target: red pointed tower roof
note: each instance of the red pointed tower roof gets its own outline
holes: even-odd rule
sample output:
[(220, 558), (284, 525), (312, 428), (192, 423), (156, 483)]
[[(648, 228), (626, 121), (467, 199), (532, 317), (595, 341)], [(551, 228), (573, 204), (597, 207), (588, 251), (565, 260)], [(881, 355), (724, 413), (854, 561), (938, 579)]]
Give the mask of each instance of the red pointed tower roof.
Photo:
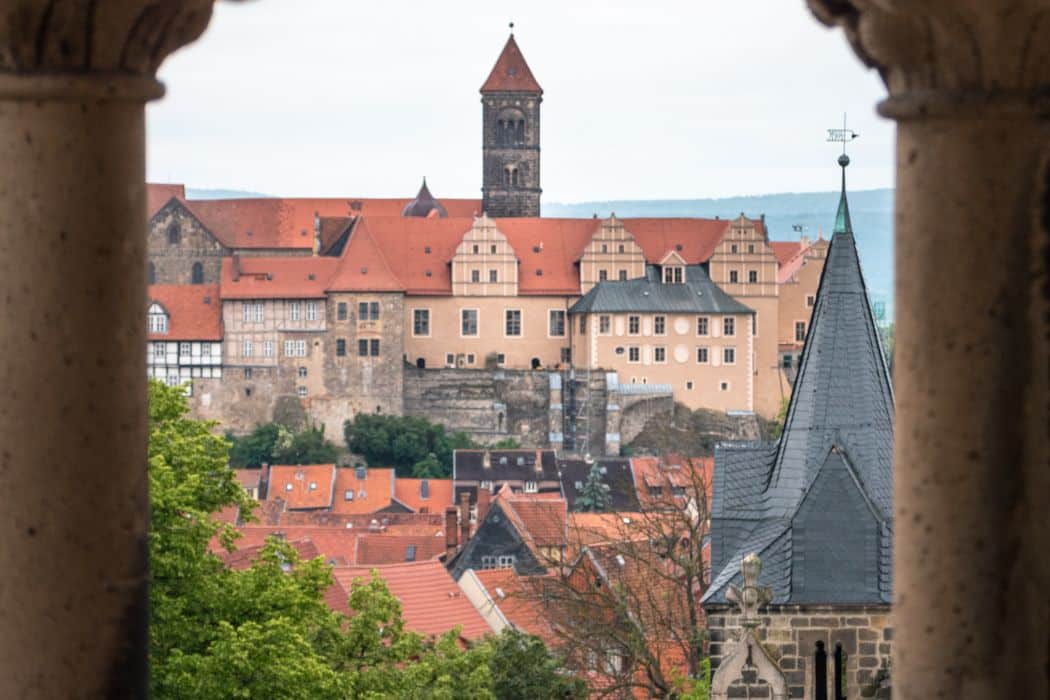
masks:
[(542, 89), (533, 75), (512, 33), (508, 39), (495, 65), (480, 91), (481, 93), (502, 92), (524, 92), (542, 94)]

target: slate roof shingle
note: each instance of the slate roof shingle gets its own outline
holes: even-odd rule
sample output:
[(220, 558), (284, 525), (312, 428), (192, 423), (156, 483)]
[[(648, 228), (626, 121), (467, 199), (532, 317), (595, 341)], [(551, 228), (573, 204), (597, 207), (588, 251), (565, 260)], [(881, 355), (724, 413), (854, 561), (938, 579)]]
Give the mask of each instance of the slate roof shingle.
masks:
[(656, 266), (647, 266), (645, 277), (631, 280), (602, 282), (591, 289), (570, 307), (569, 314), (641, 312), (733, 314), (754, 314), (753, 310), (732, 298), (713, 282), (700, 265), (688, 265), (685, 269), (685, 282), (681, 284), (666, 284), (661, 281)]

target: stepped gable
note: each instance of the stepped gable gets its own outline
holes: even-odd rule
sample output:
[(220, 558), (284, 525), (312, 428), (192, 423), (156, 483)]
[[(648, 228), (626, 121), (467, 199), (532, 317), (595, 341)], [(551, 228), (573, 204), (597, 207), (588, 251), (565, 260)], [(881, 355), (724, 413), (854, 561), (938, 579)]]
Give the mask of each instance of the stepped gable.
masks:
[(151, 285), (148, 290), (150, 302), (159, 304), (168, 315), (168, 329), (166, 333), (149, 333), (148, 340), (165, 341), (221, 341), (223, 336), (222, 329), (220, 290), (218, 285)]
[(720, 445), (716, 450), (715, 485), (712, 524), (713, 581), (704, 598), (705, 603), (724, 603), (728, 584), (740, 584), (740, 562), (753, 551), (763, 559), (761, 583), (773, 586), (774, 603), (886, 603), (891, 597), (893, 398), (891, 384), (865, 286), (849, 216), (844, 169), (849, 160), (843, 156), (843, 185), (837, 218), (782, 436), (777, 444)]
[(480, 93), (507, 92), (523, 92), (542, 95), (542, 89), (533, 75), (512, 33), (508, 39), (490, 74), (480, 89)]

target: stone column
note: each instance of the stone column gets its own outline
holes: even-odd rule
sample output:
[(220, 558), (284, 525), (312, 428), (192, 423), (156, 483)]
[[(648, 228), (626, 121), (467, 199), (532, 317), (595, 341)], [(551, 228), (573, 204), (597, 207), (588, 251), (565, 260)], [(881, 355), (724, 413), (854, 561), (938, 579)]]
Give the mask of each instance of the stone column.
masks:
[(9, 0), (0, 7), (0, 328), (0, 473), (5, 488), (0, 534), (0, 698), (137, 698), (148, 696), (148, 602), (145, 337), (145, 268), (144, 103), (163, 94), (153, 73), (167, 53), (199, 36), (211, 15), (211, 0), (109, 0), (105, 2)]
[(892, 673), (895, 698), (1046, 698), (1048, 644), (1050, 469), (1048, 454), (1048, 339), (1050, 332), (1047, 272), (1050, 226), (1050, 0), (808, 0), (820, 20), (842, 26), (861, 59), (879, 70), (890, 92), (878, 111), (897, 121), (895, 393), (897, 402), (895, 466), (895, 653)]

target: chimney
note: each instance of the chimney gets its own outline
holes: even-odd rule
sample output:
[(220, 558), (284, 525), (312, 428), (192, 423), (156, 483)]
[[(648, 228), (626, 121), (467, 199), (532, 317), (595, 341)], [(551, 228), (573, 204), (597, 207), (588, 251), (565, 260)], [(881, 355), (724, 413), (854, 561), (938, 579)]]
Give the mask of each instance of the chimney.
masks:
[(811, 245), (809, 237), (803, 233), (800, 237), (800, 247), (803, 251)]
[(451, 505), (446, 507), (445, 518), (446, 557), (449, 559), (454, 556), (458, 549), (458, 537), (459, 533), (458, 514), (458, 510), (456, 506)]
[[(471, 529), (470, 516), (470, 493), (464, 490), (460, 495), (460, 510), (459, 508), (461, 534), (460, 535), (460, 546), (464, 547), (470, 538)], [(479, 487), (479, 495), (481, 490)]]
[(534, 468), (537, 473), (543, 473), (542, 457), (543, 452), (540, 448), (535, 451), (535, 463)]
[(482, 465), (485, 470), (491, 468), (491, 456), (489, 450), (484, 450), (482, 458)]
[(268, 496), (268, 489), (270, 474), (270, 464), (263, 462), (260, 468), (259, 500), (266, 500)]
[(314, 216), (314, 248), (313, 253), (315, 257), (320, 254), (322, 242), (321, 235), (321, 219), (318, 212), (315, 211)]
[(232, 278), (234, 282), (238, 282), (240, 277), (240, 264), (239, 255), (235, 254), (232, 257)]
[(479, 488), (478, 491), (477, 514), (477, 520), (479, 523), (483, 521), (490, 507), (491, 493), (488, 489)]

